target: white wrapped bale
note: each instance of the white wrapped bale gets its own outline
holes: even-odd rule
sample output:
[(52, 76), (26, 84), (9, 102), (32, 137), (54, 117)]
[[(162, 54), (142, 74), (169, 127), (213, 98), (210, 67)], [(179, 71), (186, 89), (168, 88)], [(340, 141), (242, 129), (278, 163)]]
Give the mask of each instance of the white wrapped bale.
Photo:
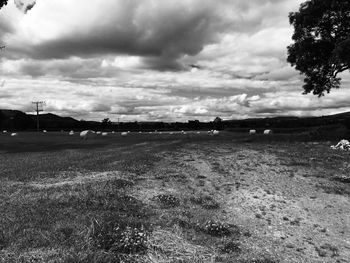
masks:
[(105, 137), (109, 134), (107, 132), (103, 132), (101, 135), (104, 137)]
[(72, 129), (69, 133), (69, 135), (74, 135), (74, 131)]
[(273, 134), (273, 131), (268, 129), (263, 131), (265, 132), (262, 134), (267, 135)]
[(256, 130), (252, 129), (249, 131), (249, 134), (253, 135), (251, 134), (256, 134)]
[(213, 136), (217, 136), (221, 133), (217, 130), (214, 130), (212, 133)]
[(128, 132), (122, 132), (121, 135), (122, 136), (124, 137), (128, 135)]
[(18, 136), (18, 133), (11, 133), (12, 138), (13, 137)]
[(80, 138), (85, 140), (93, 138), (97, 135), (96, 134), (94, 131), (90, 130), (85, 130), (80, 133)]
[(337, 145), (333, 146), (335, 145), (331, 146), (331, 149), (337, 149), (346, 150), (350, 150), (350, 142), (348, 140), (342, 139), (344, 140), (339, 141)]

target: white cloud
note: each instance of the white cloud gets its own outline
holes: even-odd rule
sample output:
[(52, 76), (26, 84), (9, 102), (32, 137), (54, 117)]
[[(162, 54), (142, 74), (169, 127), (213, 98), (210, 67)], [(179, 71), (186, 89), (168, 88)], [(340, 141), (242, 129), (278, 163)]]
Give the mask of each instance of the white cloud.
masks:
[(31, 99), (47, 100), (46, 109), (59, 114), (70, 115), (79, 118), (100, 120), (111, 114), (111, 119), (121, 118), (125, 120), (156, 120), (177, 121), (191, 119), (211, 120), (216, 116), (234, 118), (296, 114), (325, 114), (348, 109), (350, 81), (349, 74), (343, 74), (343, 87), (321, 99), (302, 95), (302, 77), (286, 63), (286, 46), (291, 43), (292, 30), (288, 22), (288, 13), (297, 9), (302, 0), (257, 0), (245, 1), (219, 0), (183, 0), (179, 1), (165, 0), (105, 0), (102, 5), (100, 0), (52, 0), (48, 1), (38, 0), (34, 8), (25, 15), (16, 8), (12, 1), (0, 13), (0, 44), (8, 45), (0, 57), (0, 73), (6, 84), (2, 89), (0, 107), (24, 110), (31, 110)]

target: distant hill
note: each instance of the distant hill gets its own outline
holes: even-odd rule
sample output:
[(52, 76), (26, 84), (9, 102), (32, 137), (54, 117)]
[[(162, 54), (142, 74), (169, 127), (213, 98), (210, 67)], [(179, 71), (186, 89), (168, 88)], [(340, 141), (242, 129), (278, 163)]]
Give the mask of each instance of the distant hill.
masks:
[(3, 130), (17, 130), (30, 129), (34, 129), (35, 127), (35, 123), (26, 113), (16, 110), (9, 110), (4, 109), (0, 110), (0, 128)]
[[(350, 112), (345, 112), (339, 114), (316, 117), (297, 117), (293, 116), (265, 118), (255, 118), (239, 120), (222, 120), (217, 117), (215, 122), (200, 122), (197, 120), (191, 120), (187, 122), (177, 122), (173, 123), (157, 122), (133, 122), (111, 123), (105, 123), (93, 121), (79, 121), (71, 117), (63, 117), (50, 113), (40, 114), (40, 129), (53, 130), (57, 131), (62, 130), (82, 130), (86, 129), (99, 130), (142, 130), (146, 131), (155, 130), (189, 130), (222, 129), (240, 132), (246, 132), (250, 129), (255, 129), (259, 130), (268, 129), (272, 129), (277, 133), (288, 133), (308, 131), (317, 129), (320, 130), (321, 128), (328, 131), (337, 130), (350, 130)], [(36, 130), (36, 115), (30, 114), (15, 110), (0, 109), (0, 130)]]
[[(48, 114), (40, 114), (39, 118), (40, 122), (40, 127), (44, 128), (42, 129), (55, 130), (68, 129), (74, 127), (79, 126), (79, 121), (71, 117), (63, 117), (50, 113), (46, 113)], [(37, 119), (36, 115), (29, 114), (26, 116), (29, 116), (35, 123)]]

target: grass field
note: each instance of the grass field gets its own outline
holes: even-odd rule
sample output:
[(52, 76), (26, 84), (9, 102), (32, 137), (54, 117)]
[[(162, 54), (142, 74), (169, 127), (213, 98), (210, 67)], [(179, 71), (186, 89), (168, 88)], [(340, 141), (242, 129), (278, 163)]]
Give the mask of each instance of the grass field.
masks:
[(0, 206), (0, 262), (161, 262), (172, 263), (217, 262), (266, 263), (289, 262), (350, 262), (350, 153), (328, 149), (335, 141), (315, 141), (302, 136), (294, 135), (251, 136), (231, 133), (221, 133), (218, 137), (208, 136), (204, 131), (200, 134), (129, 134), (126, 138), (116, 134), (85, 141), (79, 139), (79, 134), (49, 133), (21, 133), (16, 137), (0, 133), (0, 173), (1, 177)]

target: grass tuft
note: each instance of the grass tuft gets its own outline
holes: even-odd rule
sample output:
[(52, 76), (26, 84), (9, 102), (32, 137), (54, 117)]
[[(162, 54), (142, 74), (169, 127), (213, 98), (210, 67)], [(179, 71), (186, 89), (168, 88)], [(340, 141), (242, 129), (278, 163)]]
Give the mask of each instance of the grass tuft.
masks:
[(224, 236), (228, 236), (232, 234), (230, 227), (228, 224), (220, 222), (221, 221), (212, 220), (210, 220), (206, 222), (204, 226), (204, 231), (208, 234), (214, 236), (220, 237)]
[(190, 201), (194, 204), (200, 205), (201, 206), (206, 209), (218, 209), (220, 206), (218, 202), (214, 200), (211, 196), (204, 194), (197, 194), (199, 195), (192, 196), (190, 197)]
[(186, 240), (181, 231), (177, 226), (172, 229), (165, 230), (163, 229), (155, 229), (150, 236), (148, 243), (149, 245), (148, 258), (152, 260), (150, 261), (156, 263), (165, 262), (175, 262), (198, 263), (206, 263), (213, 262), (217, 255), (217, 251), (214, 249), (190, 243), (190, 242)]
[(158, 201), (163, 207), (168, 208), (176, 207), (180, 205), (180, 200), (176, 196), (169, 194), (161, 194), (154, 197), (154, 200)]
[(144, 253), (147, 249), (147, 241), (149, 233), (148, 232), (143, 225), (137, 225), (131, 226), (124, 223), (111, 221), (101, 222), (94, 220), (91, 229), (90, 237), (92, 245), (98, 249), (100, 249), (112, 252), (116, 254), (122, 253), (123, 254), (129, 254)]

